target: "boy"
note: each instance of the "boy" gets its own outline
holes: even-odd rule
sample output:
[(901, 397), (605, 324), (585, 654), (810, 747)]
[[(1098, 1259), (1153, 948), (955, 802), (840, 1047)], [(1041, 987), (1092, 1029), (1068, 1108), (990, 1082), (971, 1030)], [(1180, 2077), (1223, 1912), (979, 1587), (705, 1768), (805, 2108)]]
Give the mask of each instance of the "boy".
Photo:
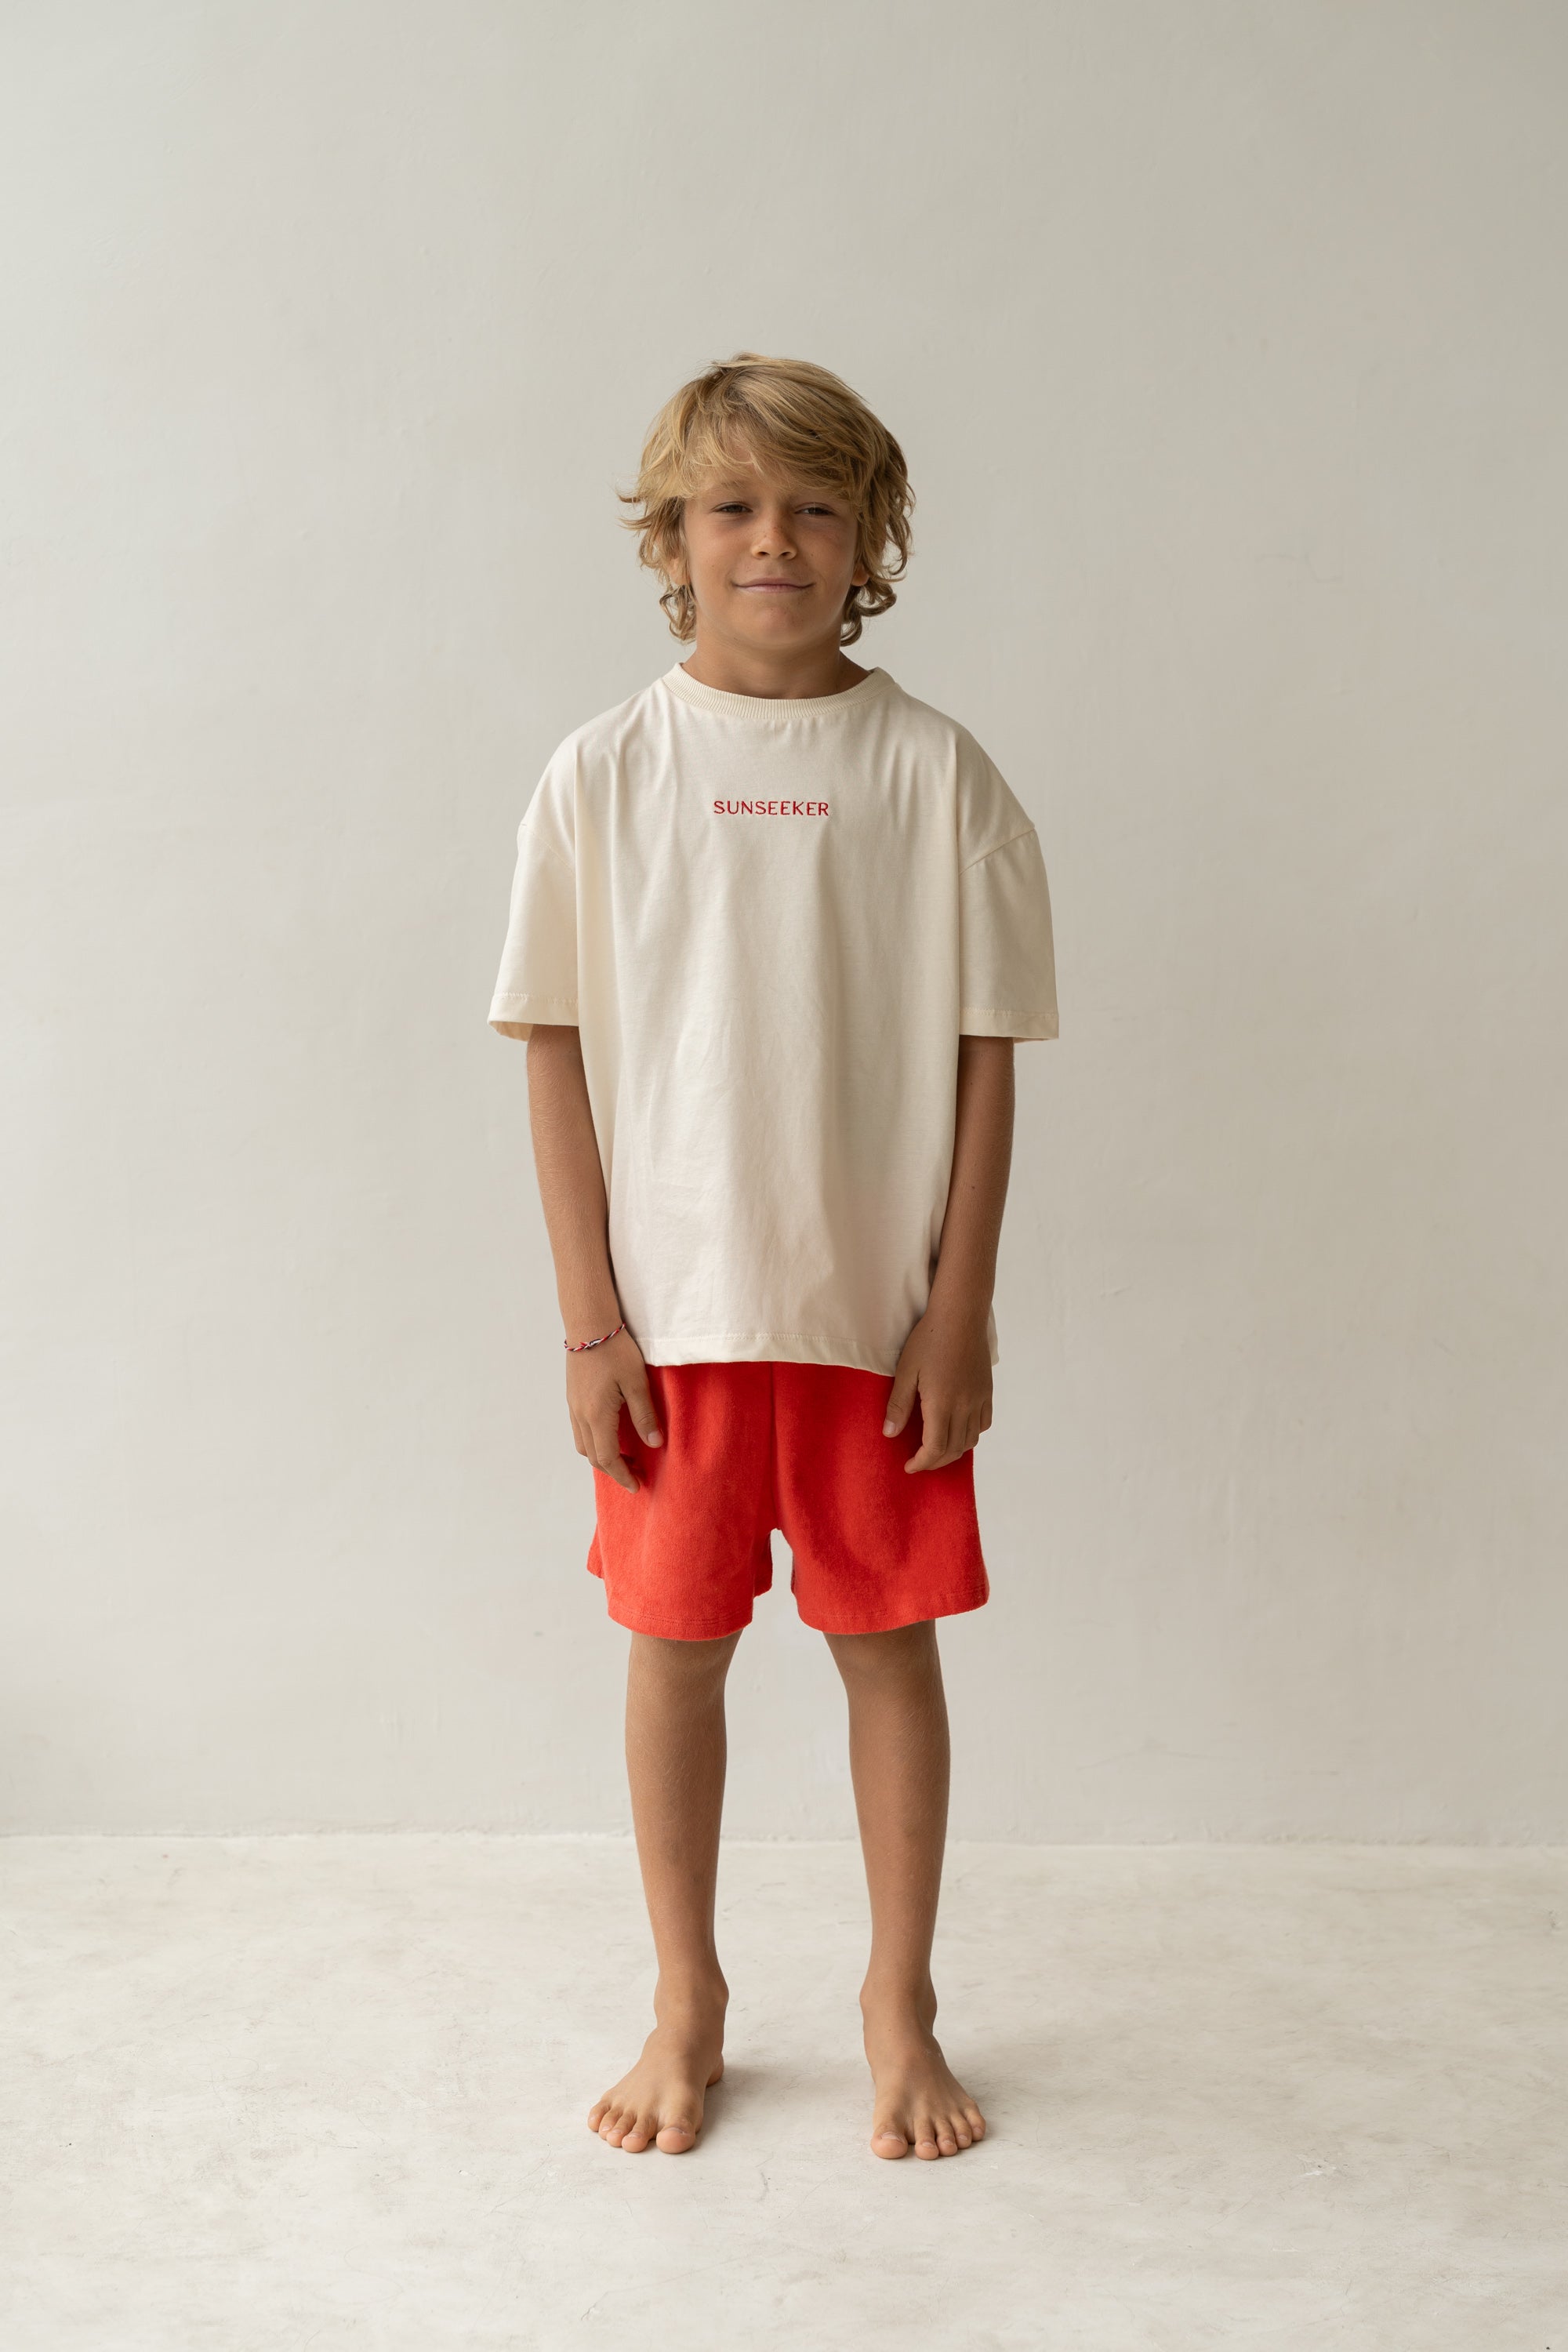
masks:
[(721, 2069), (726, 1988), (713, 1938), (729, 1663), (784, 1531), (800, 1615), (825, 1634), (847, 1691), (851, 1765), (873, 1922), (861, 2013), (875, 2092), (871, 2147), (881, 2158), (953, 2156), (984, 2135), (983, 2115), (942, 2056), (930, 1967), (947, 1813), (949, 1738), (933, 1621), (985, 1602), (970, 1450), (991, 1420), (994, 1271), (1011, 1151), (1014, 1041), (1058, 1034), (1047, 881), (1033, 824), (966, 730), (845, 655), (907, 563), (911, 495), (900, 446), (847, 385), (820, 367), (743, 352), (681, 388), (648, 434), (630, 521), (687, 660), (559, 745), (521, 823), (508, 934), (489, 1022), (527, 1043), (531, 1134), (565, 1332), (567, 1403), (576, 1446), (594, 1466), (597, 1522), (588, 1559), (615, 1620), (630, 1630), (626, 1746), (636, 1834), (658, 1967), (654, 2028), (636, 2065), (589, 2113), (590, 2128), (625, 2152), (689, 2150)]

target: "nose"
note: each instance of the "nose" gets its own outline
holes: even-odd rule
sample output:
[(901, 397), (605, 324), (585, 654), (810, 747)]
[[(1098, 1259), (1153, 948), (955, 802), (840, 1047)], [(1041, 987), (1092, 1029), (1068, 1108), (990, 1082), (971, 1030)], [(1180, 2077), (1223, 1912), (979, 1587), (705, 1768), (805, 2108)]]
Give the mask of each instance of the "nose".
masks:
[(753, 535), (753, 552), (759, 555), (783, 555), (795, 553), (795, 539), (792, 510), (781, 503), (771, 502), (758, 510)]

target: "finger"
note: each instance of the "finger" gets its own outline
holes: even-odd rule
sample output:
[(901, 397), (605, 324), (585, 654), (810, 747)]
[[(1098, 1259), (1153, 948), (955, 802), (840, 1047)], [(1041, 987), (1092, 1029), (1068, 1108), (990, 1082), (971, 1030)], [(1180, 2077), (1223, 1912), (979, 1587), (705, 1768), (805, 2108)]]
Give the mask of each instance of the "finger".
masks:
[(929, 1408), (922, 1399), (922, 1442), (921, 1447), (905, 1465), (906, 1473), (942, 1466), (952, 1457), (949, 1451), (950, 1416), (946, 1409)]
[(949, 1459), (957, 1460), (974, 1447), (988, 1421), (988, 1412), (980, 1403), (971, 1403), (961, 1410), (955, 1409), (951, 1419), (948, 1439)]
[(886, 1408), (882, 1433), (888, 1437), (900, 1433), (907, 1423), (917, 1392), (918, 1375), (912, 1368), (909, 1372), (900, 1371), (896, 1373)]
[(606, 1460), (595, 1462), (595, 1466), (629, 1494), (638, 1492), (638, 1483), (626, 1457), (616, 1453)]
[(619, 1413), (613, 1420), (602, 1423), (591, 1432), (590, 1458), (595, 1466), (627, 1491), (637, 1491), (637, 1483), (630, 1465), (619, 1448)]
[(663, 1435), (647, 1381), (641, 1373), (631, 1375), (623, 1384), (623, 1396), (638, 1435), (647, 1445), (656, 1446), (662, 1444)]

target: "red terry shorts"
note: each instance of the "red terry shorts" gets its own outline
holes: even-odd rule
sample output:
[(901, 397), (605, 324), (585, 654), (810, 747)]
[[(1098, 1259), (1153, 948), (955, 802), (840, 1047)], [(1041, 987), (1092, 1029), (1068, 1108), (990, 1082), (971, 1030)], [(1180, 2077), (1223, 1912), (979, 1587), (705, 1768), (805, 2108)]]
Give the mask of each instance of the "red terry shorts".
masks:
[(781, 1528), (793, 1554), (792, 1587), (802, 1621), (827, 1633), (879, 1632), (984, 1605), (990, 1592), (975, 1514), (973, 1451), (940, 1469), (907, 1474), (903, 1466), (921, 1442), (919, 1403), (899, 1437), (881, 1434), (892, 1377), (842, 1366), (751, 1360), (647, 1367), (664, 1444), (645, 1446), (623, 1407), (619, 1439), (640, 1486), (632, 1494), (595, 1469), (596, 1527), (586, 1566), (603, 1579), (611, 1619), (638, 1633), (682, 1640), (717, 1639), (750, 1622), (754, 1597), (772, 1586), (771, 1529)]

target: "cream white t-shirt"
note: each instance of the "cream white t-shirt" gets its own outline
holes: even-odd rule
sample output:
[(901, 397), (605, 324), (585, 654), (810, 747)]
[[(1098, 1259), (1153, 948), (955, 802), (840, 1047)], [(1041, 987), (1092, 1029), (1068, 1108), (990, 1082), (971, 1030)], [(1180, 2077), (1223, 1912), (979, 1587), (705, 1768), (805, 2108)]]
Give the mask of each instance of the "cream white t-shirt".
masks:
[(809, 698), (755, 698), (701, 685), (679, 666), (566, 737), (552, 757), (521, 824), (509, 927), (489, 1021), (505, 1034), (525, 1038), (535, 1023), (577, 1025), (608, 1199), (610, 1256), (623, 1315), (648, 1362), (789, 1360), (890, 1372), (928, 1298), (951, 1172), (960, 1034), (1048, 1040), (1058, 1034), (1047, 874), (1034, 825), (996, 768), (966, 729), (906, 692), (880, 667), (844, 692)]

